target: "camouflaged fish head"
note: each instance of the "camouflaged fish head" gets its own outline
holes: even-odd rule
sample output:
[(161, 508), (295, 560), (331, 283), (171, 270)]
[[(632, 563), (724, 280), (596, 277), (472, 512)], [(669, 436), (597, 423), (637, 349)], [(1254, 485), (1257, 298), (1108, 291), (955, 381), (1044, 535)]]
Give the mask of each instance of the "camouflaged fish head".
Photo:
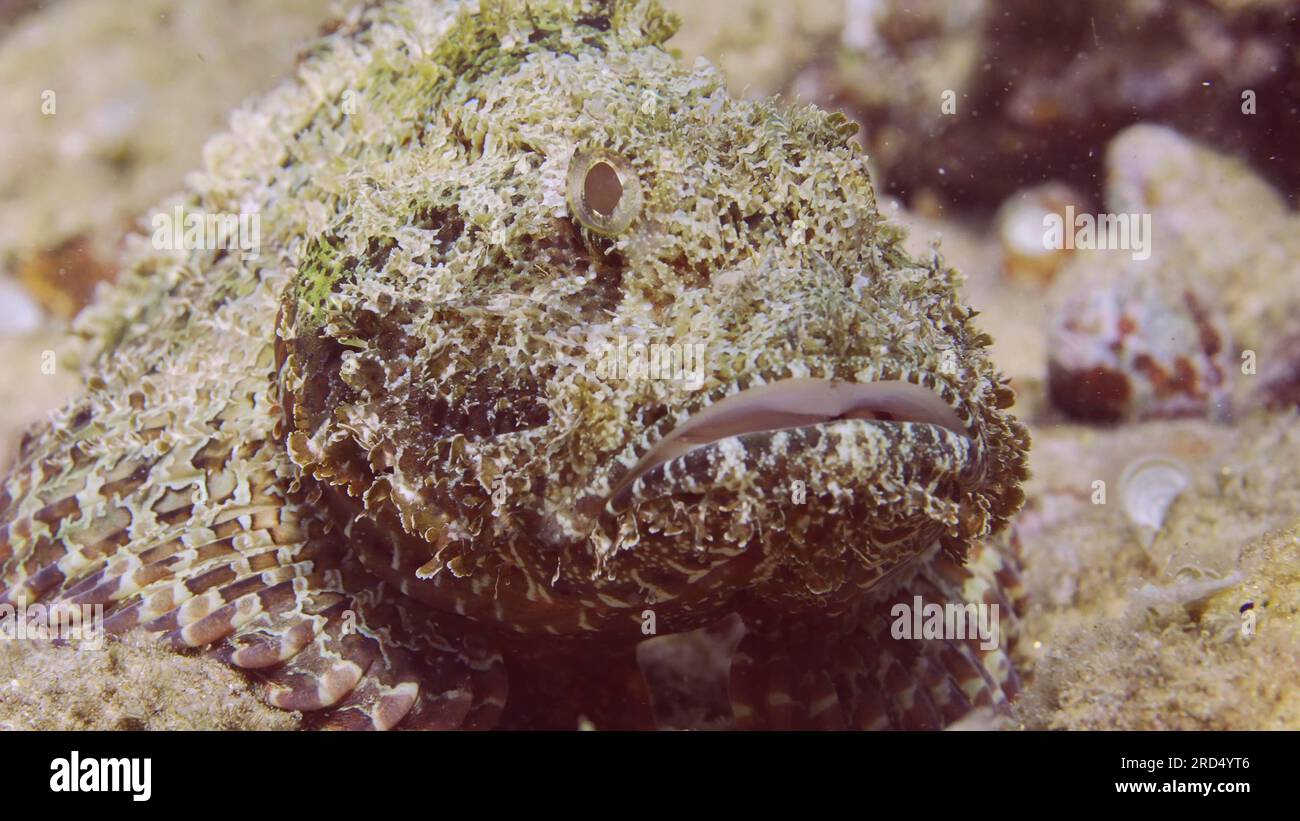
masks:
[(1019, 507), (1024, 435), (1004, 412), (1012, 397), (991, 366), (949, 269), (907, 258), (877, 210), (863, 155), (849, 141), (854, 128), (838, 115), (734, 99), (710, 65), (681, 68), (671, 55), (624, 32), (618, 17), (585, 23), (505, 57), (488, 51), (426, 113), (443, 140), (409, 147), (430, 157), (407, 192), (371, 191), (362, 178), (347, 214), (309, 244), (283, 303), (279, 328), (289, 454), (297, 465), (330, 488), (331, 503), (396, 548), (392, 564), (413, 596), (521, 631), (573, 632), (637, 628), (646, 605), (672, 628), (692, 627), (736, 604), (738, 594), (790, 610), (844, 603), (940, 544), (957, 557)]

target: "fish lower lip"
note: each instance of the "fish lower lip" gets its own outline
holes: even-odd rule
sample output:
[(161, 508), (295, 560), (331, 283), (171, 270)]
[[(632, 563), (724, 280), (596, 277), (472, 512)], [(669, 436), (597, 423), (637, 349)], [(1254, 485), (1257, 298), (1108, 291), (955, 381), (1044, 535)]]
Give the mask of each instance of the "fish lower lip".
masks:
[[(759, 492), (767, 496), (773, 487), (785, 487), (789, 478), (811, 480), (812, 475), (832, 476), (824, 470), (831, 463), (856, 466), (876, 464), (877, 455), (892, 451), (895, 443), (890, 428), (913, 427), (931, 429), (929, 434), (914, 433), (934, 441), (945, 438), (952, 440), (948, 446), (969, 452), (972, 438), (933, 423), (851, 418), (822, 421), (807, 425), (743, 433), (699, 445), (667, 461), (659, 462), (619, 485), (608, 499), (605, 511), (616, 514), (631, 507), (635, 499), (644, 502), (657, 498), (682, 494), (695, 495), (729, 487), (734, 492)], [(735, 464), (737, 455), (748, 462), (753, 453), (763, 453), (767, 459), (776, 455), (779, 477), (767, 471), (753, 475), (753, 480), (741, 478), (750, 471), (747, 466), (737, 475)], [(835, 485), (848, 491), (863, 481), (877, 481), (853, 467), (846, 473), (842, 467), (835, 469), (836, 477), (818, 485)], [(959, 458), (950, 464), (960, 465), (967, 460)], [(737, 481), (749, 488), (742, 491)]]
[(611, 491), (610, 500), (617, 498), (639, 478), (659, 466), (698, 448), (712, 446), (724, 440), (746, 435), (826, 425), (845, 420), (860, 419), (884, 423), (917, 423), (932, 424), (969, 437), (970, 432), (953, 407), (936, 392), (919, 384), (900, 380), (883, 380), (859, 383), (800, 377), (793, 377), (735, 393), (717, 401), (681, 422), (651, 448)]

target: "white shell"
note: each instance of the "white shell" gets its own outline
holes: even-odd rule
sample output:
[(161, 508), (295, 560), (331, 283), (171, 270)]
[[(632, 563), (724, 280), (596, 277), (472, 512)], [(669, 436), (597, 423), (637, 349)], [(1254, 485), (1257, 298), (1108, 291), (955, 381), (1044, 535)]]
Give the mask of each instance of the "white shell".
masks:
[(1120, 481), (1121, 497), (1125, 512), (1131, 521), (1141, 529), (1148, 546), (1162, 526), (1169, 508), (1174, 501), (1190, 483), (1189, 472), (1181, 462), (1168, 456), (1159, 455), (1142, 457), (1132, 462), (1125, 468)]

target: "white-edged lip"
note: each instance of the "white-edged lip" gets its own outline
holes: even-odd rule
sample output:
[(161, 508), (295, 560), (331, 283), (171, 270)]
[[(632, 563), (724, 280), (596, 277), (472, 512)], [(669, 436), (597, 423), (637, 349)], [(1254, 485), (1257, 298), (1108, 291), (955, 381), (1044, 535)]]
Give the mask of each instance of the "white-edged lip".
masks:
[(910, 382), (891, 380), (856, 383), (817, 378), (793, 377), (745, 390), (717, 401), (676, 427), (644, 455), (613, 491), (614, 495), (651, 470), (692, 450), (728, 438), (746, 434), (809, 426), (848, 419), (862, 419), (933, 424), (969, 436), (965, 426), (952, 408), (931, 389)]

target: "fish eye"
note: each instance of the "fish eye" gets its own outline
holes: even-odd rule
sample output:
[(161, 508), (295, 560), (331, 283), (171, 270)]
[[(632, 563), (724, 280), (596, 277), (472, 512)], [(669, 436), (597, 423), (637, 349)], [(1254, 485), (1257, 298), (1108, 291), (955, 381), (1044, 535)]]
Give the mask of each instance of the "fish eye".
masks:
[(583, 226), (594, 232), (604, 235), (616, 235), (626, 230), (641, 211), (641, 192), (639, 179), (630, 164), (618, 154), (603, 148), (576, 151), (570, 164), (567, 182), (567, 200), (573, 214)]

